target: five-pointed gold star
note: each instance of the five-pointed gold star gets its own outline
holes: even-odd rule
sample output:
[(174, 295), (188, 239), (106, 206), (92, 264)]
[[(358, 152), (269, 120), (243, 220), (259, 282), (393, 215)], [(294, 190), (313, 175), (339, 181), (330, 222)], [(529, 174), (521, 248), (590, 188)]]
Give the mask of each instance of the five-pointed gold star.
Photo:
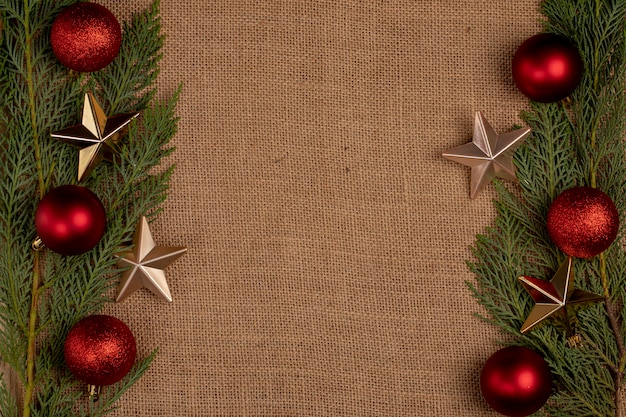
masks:
[(531, 132), (531, 128), (524, 128), (498, 135), (480, 112), (476, 112), (474, 130), (472, 142), (451, 149), (441, 154), (446, 158), (462, 164), (471, 167), (471, 175), (470, 198), (474, 198), (493, 178), (498, 177), (512, 181), (517, 181), (513, 159), (514, 152)]
[(134, 249), (119, 255), (117, 265), (122, 268), (129, 267), (122, 275), (119, 287), (116, 302), (121, 302), (138, 289), (145, 287), (171, 303), (172, 299), (163, 269), (185, 253), (188, 249), (184, 247), (168, 247), (156, 246), (149, 229), (147, 220), (144, 215), (139, 222), (133, 238)]
[(93, 95), (88, 92), (85, 96), (82, 118), (82, 124), (51, 133), (52, 137), (80, 148), (79, 152), (78, 181), (82, 181), (103, 159), (110, 159), (116, 148), (123, 128), (139, 115), (139, 113), (125, 114), (107, 117)]
[(523, 333), (529, 330), (544, 320), (561, 310), (565, 316), (566, 326), (569, 325), (566, 307), (571, 306), (599, 302), (603, 300), (602, 296), (578, 289), (574, 289), (574, 279), (573, 262), (572, 257), (568, 257), (561, 265), (551, 280), (547, 281), (540, 279), (527, 276), (522, 276), (518, 278), (536, 303), (522, 326), (521, 331)]

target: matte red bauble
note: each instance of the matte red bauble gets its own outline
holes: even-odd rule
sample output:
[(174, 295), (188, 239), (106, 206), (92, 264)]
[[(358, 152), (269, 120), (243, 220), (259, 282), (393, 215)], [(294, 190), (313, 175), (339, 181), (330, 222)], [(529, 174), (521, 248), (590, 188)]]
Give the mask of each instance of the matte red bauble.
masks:
[(102, 5), (88, 2), (77, 2), (63, 10), (54, 20), (51, 31), (50, 39), (53, 52), (62, 64), (73, 70), (81, 72), (92, 72), (102, 69), (112, 62), (119, 53), (122, 37), (120, 24), (112, 13)]
[(614, 203), (608, 195), (597, 189), (589, 187), (575, 187), (565, 191), (555, 198), (550, 207), (547, 214), (547, 229), (550, 237), (559, 249), (568, 255), (581, 258), (590, 258), (606, 250), (616, 238), (619, 226), (619, 215)]
[(543, 406), (550, 396), (552, 389), (552, 377), (550, 369), (544, 358), (537, 353), (525, 347), (506, 347), (493, 354), (487, 361), (483, 367), (480, 378), (481, 391), (487, 403), (496, 411), (506, 416), (515, 417), (527, 416), (536, 412)]
[(35, 226), (38, 235), (45, 245), (53, 251), (63, 255), (77, 255), (91, 250), (101, 239), (106, 229), (106, 214), (103, 205), (96, 195), (85, 187), (74, 185), (65, 185), (54, 189), (47, 193), (38, 205), (35, 215)]
[(90, 385), (100, 386), (114, 384), (126, 376), (134, 364), (136, 356), (136, 344), (133, 334), (126, 324), (117, 318), (106, 315), (92, 315), (80, 320), (68, 333), (64, 346), (64, 354), (66, 363), (71, 373), (78, 379)]
[(539, 102), (556, 102), (570, 95), (576, 88), (581, 80), (584, 68), (582, 60), (576, 46), (564, 37), (552, 34), (539, 34), (528, 39), (520, 45), (515, 54), (512, 63), (512, 72), (515, 83), (519, 90), (530, 99)]

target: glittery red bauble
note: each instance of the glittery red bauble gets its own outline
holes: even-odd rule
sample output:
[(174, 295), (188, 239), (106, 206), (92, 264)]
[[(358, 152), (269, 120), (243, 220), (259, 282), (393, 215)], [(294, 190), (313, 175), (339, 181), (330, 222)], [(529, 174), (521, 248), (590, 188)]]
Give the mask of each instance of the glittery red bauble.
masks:
[(550, 369), (544, 358), (537, 353), (525, 347), (506, 347), (493, 354), (484, 365), (480, 377), (481, 391), (488, 404), (496, 411), (506, 416), (517, 417), (527, 416), (536, 412), (545, 404), (552, 391), (552, 377)]
[(575, 187), (562, 192), (552, 203), (547, 214), (547, 229), (550, 237), (559, 249), (568, 255), (581, 258), (590, 258), (606, 250), (616, 238), (619, 226), (619, 215), (613, 202), (609, 196), (600, 190), (589, 187)]
[(570, 95), (576, 88), (581, 80), (584, 67), (579, 53), (575, 45), (565, 38), (554, 34), (539, 34), (528, 39), (520, 45), (515, 54), (512, 63), (512, 72), (515, 83), (520, 91), (529, 98), (538, 102), (553, 102), (558, 101)]
[(114, 15), (105, 7), (96, 3), (84, 2), (77, 2), (63, 10), (56, 18), (53, 23), (50, 38), (53, 52), (62, 64), (73, 70), (81, 72), (91, 72), (99, 70), (105, 67), (115, 59), (119, 51), (122, 37), (120, 25)]
[(74, 325), (67, 336), (64, 346), (65, 361), (71, 373), (78, 379), (88, 384), (99, 386), (114, 384), (128, 374), (135, 361), (136, 355), (136, 344), (133, 334), (126, 324), (114, 317), (106, 315), (93, 315), (84, 318)]
[(63, 255), (77, 255), (91, 250), (100, 240), (106, 230), (106, 215), (103, 205), (96, 195), (85, 187), (74, 185), (66, 185), (50, 190), (40, 202), (35, 213), (35, 225), (37, 233), (45, 245), (53, 251)]

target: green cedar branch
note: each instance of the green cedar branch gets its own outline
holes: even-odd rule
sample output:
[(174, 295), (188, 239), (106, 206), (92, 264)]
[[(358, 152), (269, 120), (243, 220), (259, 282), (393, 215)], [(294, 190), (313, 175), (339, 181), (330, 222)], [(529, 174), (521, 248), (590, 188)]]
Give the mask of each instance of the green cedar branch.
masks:
[[(154, 87), (163, 43), (157, 2), (125, 24), (121, 53), (104, 71), (88, 75), (76, 75), (59, 64), (53, 55), (49, 43), (49, 31), (54, 17), (75, 0), (0, 0), (0, 17), (3, 30), (0, 48), (0, 203), (0, 246), (7, 250), (0, 251), (0, 287), (8, 290), (0, 292), (0, 359), (12, 368), (26, 390), (23, 405), (17, 404), (15, 388), (0, 383), (0, 416), (25, 416), (77, 416), (76, 402), (81, 396), (78, 383), (65, 369), (62, 350), (65, 337), (73, 325), (85, 315), (97, 313), (107, 301), (119, 275), (114, 256), (121, 247), (130, 241), (137, 219), (146, 214), (153, 219), (165, 199), (173, 167), (155, 169), (173, 149), (166, 146), (176, 132), (175, 108), (180, 89), (163, 103), (157, 101)], [(143, 111), (139, 119), (131, 126), (119, 161), (114, 164), (101, 164), (84, 185), (95, 191), (107, 208), (107, 232), (94, 250), (76, 257), (63, 257), (50, 252), (34, 253), (29, 248), (34, 237), (33, 218), (38, 200), (52, 187), (75, 182), (77, 157), (76, 150), (50, 138), (50, 132), (78, 123), (86, 89), (93, 89), (109, 115), (125, 112)], [(154, 353), (139, 362), (124, 380), (109, 389), (105, 401), (89, 411), (90, 415), (104, 415), (113, 410), (115, 401), (140, 377), (154, 357)]]
[(563, 191), (576, 185), (594, 186), (609, 194), (617, 206), (621, 221), (617, 242), (624, 238), (624, 214), (626, 210), (626, 3), (618, 0), (546, 0), (542, 2), (546, 31), (565, 35), (577, 44), (585, 65), (585, 71), (581, 84), (566, 103), (543, 104), (535, 103), (522, 116), (534, 132), (514, 156), (518, 170), (519, 192), (510, 190), (498, 182), (497, 216), (494, 226), (478, 237), (474, 249), (475, 260), (467, 263), (477, 279), (468, 286), (486, 312), (484, 318), (506, 332), (509, 343), (523, 345), (541, 352), (551, 366), (557, 390), (542, 412), (551, 416), (624, 416), (623, 391), (626, 364), (625, 337), (626, 253), (619, 242), (591, 260), (575, 260), (575, 285), (581, 289), (605, 295), (605, 303), (572, 312), (575, 328), (582, 338), (582, 344), (575, 348), (568, 347), (566, 330), (555, 320), (522, 336), (518, 330), (534, 303), (516, 280), (519, 275), (531, 275), (549, 279), (565, 256), (550, 241), (545, 228), (545, 217), (552, 200)]

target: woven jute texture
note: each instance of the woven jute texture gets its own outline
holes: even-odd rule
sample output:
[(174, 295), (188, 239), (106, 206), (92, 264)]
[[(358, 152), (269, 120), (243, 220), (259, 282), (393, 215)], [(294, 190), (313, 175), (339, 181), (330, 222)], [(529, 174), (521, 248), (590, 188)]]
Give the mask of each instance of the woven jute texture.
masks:
[[(469, 168), (443, 159), (440, 152), (471, 141), (474, 113), (480, 109), (498, 132), (511, 130), (528, 101), (515, 89), (510, 73), (511, 56), (522, 41), (540, 30), (539, 0), (377, 0), (347, 1), (293, 0), (271, 1), (161, 0), (161, 14), (166, 41), (158, 84), (160, 99), (168, 98), (182, 82), (179, 131), (173, 141), (178, 150), (165, 163), (177, 165), (164, 211), (151, 228), (158, 245), (186, 245), (190, 252), (165, 270), (174, 301), (169, 304), (145, 289), (106, 310), (128, 323), (136, 337), (140, 356), (160, 348), (151, 370), (120, 400), (117, 416), (495, 416), (481, 398), (478, 382), (481, 365), (496, 349), (500, 333), (474, 316), (481, 311), (464, 282), (473, 279), (466, 266), (475, 237), (494, 221), (492, 185), (472, 201), (469, 197)], [(150, 4), (149, 0), (100, 1), (123, 20)]]

